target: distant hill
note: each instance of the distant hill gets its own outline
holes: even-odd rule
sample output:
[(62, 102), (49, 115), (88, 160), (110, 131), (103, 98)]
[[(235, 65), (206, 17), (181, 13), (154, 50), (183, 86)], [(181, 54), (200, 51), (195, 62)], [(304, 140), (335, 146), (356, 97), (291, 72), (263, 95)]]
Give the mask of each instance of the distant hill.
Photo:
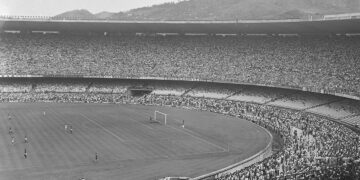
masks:
[(105, 19), (103, 18), (125, 20), (232, 20), (237, 19), (241, 20), (256, 19), (301, 19), (306, 18), (310, 15), (315, 16), (320, 16), (326, 14), (348, 13), (355, 12), (360, 12), (360, 0), (187, 0), (176, 3), (168, 3), (135, 9), (126, 12), (112, 13), (99, 13), (94, 15), (85, 10), (69, 11), (78, 16), (85, 15), (88, 17), (92, 15), (96, 18)]
[(117, 13), (108, 12), (104, 11), (96, 14), (94, 14), (97, 18), (102, 19), (109, 19), (115, 14)]
[(70, 17), (80, 19), (97, 19), (97, 17), (93, 14), (87, 10), (83, 9), (79, 9), (81, 10), (74, 10), (65, 12), (61, 14), (54, 16), (57, 17)]

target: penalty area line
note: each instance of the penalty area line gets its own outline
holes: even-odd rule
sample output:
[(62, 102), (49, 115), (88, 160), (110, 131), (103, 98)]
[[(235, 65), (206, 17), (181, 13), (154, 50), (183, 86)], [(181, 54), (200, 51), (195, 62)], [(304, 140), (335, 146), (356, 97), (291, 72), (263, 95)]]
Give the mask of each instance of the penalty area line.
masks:
[(145, 127), (153, 130), (155, 129), (147, 125), (136, 120), (132, 118), (129, 118), (129, 120), (130, 120)]
[[(166, 125), (164, 126), (169, 127), (183, 133), (188, 135), (201, 141), (217, 148), (221, 149), (223, 153), (228, 151), (228, 149), (222, 147), (206, 140), (202, 138), (192, 134), (191, 131), (185, 128), (178, 129), (178, 128), (173, 127), (169, 125)], [(179, 119), (173, 119), (179, 122), (182, 122), (178, 120)], [(144, 113), (152, 115), (150, 113), (146, 112)]]
[(203, 142), (218, 148), (223, 150), (221, 151), (224, 152), (228, 151), (228, 150), (220, 146), (206, 140), (197, 136), (196, 136), (189, 132), (190, 131), (185, 128), (183, 128), (184, 130), (179, 129), (171, 126), (165, 125), (167, 126), (178, 131), (186, 134)]
[[(130, 120), (147, 128), (154, 130), (155, 129), (150, 126), (146, 124), (136, 120), (135, 118), (129, 117), (131, 118), (127, 118)], [(127, 111), (130, 112), (128, 111), (135, 112), (134, 109), (132, 109), (128, 107), (123, 107), (121, 108), (126, 108)], [(142, 117), (143, 113), (142, 115), (141, 111), (139, 115)]]
[(81, 113), (79, 113), (79, 114), (89, 121), (101, 128), (109, 134), (111, 135), (122, 142), (125, 142), (125, 140), (120, 137), (109, 130), (95, 121), (89, 118), (83, 114)]

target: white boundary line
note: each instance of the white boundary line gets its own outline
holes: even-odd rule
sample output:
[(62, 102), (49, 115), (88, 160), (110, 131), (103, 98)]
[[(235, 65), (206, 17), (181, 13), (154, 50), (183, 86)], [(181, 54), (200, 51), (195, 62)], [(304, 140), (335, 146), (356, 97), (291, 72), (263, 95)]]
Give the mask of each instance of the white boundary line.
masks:
[[(164, 125), (166, 126), (176, 130), (185, 134), (189, 135), (194, 138), (206, 143), (213, 146), (218, 148), (223, 150), (221, 151), (223, 152), (227, 152), (228, 150), (220, 146), (208, 141), (204, 139), (194, 135), (190, 133), (191, 131), (185, 128), (184, 127), (184, 131), (180, 129), (178, 129), (174, 127), (168, 125)], [(145, 112), (146, 114), (150, 114), (151, 113)], [(175, 120), (179, 121), (178, 120), (174, 118), (174, 120)], [(179, 122), (181, 122), (180, 120)]]
[(115, 134), (106, 128), (95, 121), (89, 118), (83, 114), (81, 113), (79, 113), (79, 114), (89, 121), (96, 125), (100, 127), (108, 133), (122, 142), (125, 142), (125, 140)]
[(134, 118), (130, 118), (128, 119), (136, 123), (146, 127), (153, 130), (155, 129), (153, 128), (152, 127), (140, 122), (133, 119)]
[[(152, 127), (148, 125), (135, 120), (135, 119), (131, 117), (128, 119), (136, 123), (146, 127), (153, 130), (155, 129), (153, 128)], [(133, 111), (135, 110), (131, 109), (129, 110)], [(125, 108), (130, 109), (128, 107)], [(123, 108), (122, 106), (121, 108)]]
[(188, 132), (190, 131), (184, 128), (184, 130), (178, 129), (174, 127), (166, 125), (167, 126), (178, 131), (191, 136), (192, 137), (201, 141), (208, 144), (218, 148), (223, 150), (221, 151), (223, 152), (227, 152), (228, 150), (220, 146), (208, 141), (204, 139), (194, 135), (190, 133), (192, 131)]

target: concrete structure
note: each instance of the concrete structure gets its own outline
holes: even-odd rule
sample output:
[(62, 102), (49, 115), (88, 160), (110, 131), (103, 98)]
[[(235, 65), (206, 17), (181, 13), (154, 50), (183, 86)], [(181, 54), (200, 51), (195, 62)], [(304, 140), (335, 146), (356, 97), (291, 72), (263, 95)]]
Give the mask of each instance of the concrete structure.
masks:
[(16, 17), (0, 17), (0, 31), (20, 31), (24, 32), (39, 31), (52, 31), (61, 32), (84, 33), (95, 33), (104, 34), (105, 31), (108, 34), (114, 34), (155, 33), (173, 33), (182, 34), (191, 33), (214, 34), (293, 34), (337, 34), (360, 33), (360, 19), (332, 20), (318, 20), (314, 21), (302, 20), (260, 20), (242, 21), (238, 20), (228, 21), (141, 21), (89, 20), (65, 20), (46, 18)]

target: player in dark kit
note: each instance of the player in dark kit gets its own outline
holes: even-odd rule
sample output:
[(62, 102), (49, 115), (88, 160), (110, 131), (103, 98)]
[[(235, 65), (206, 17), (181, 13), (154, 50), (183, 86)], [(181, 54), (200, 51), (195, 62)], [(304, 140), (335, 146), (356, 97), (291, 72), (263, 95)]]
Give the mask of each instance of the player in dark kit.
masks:
[(99, 153), (95, 152), (95, 162), (99, 161), (98, 160), (98, 154)]
[(13, 131), (11, 127), (9, 127), (9, 134), (12, 135), (13, 133)]
[(25, 147), (24, 152), (24, 158), (27, 159), (27, 151)]

